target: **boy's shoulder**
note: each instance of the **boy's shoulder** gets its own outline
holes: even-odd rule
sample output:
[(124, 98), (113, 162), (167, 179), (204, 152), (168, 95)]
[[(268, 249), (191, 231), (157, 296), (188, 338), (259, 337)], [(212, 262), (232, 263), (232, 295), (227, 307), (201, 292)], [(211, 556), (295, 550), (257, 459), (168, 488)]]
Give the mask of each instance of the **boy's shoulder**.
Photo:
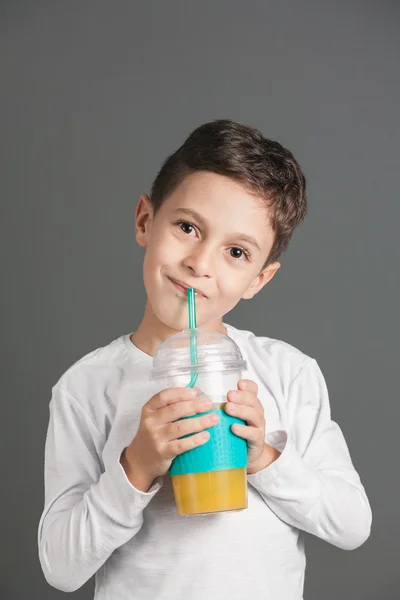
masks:
[(314, 359), (298, 348), (285, 341), (265, 336), (258, 335), (251, 331), (236, 328), (231, 325), (224, 323), (228, 333), (245, 353), (250, 361), (255, 360), (259, 360), (272, 366), (277, 370), (291, 371), (292, 376), (301, 370), (304, 365), (308, 363), (315, 363)]
[(98, 347), (84, 355), (67, 368), (62, 374), (54, 387), (62, 387), (74, 394), (74, 387), (79, 387), (88, 383), (96, 381), (100, 384), (113, 378), (120, 378), (128, 363), (130, 357), (126, 347), (126, 335), (122, 335), (116, 338), (106, 345)]

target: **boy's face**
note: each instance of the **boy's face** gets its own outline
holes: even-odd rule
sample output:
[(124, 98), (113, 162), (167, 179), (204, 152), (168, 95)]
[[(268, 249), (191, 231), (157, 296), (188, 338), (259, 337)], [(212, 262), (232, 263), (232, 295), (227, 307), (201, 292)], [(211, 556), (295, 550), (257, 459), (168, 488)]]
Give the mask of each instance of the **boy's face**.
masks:
[(261, 199), (249, 193), (243, 186), (229, 178), (208, 172), (198, 172), (187, 176), (174, 192), (168, 197), (155, 216), (148, 196), (142, 196), (136, 210), (136, 238), (138, 243), (146, 249), (144, 264), (144, 282), (151, 311), (155, 320), (178, 332), (188, 326), (187, 295), (186, 289), (192, 287), (196, 289), (197, 325), (220, 329), (221, 317), (227, 313), (243, 298), (251, 298), (271, 279), (281, 265), (275, 262), (261, 271), (274, 242), (274, 233), (268, 220), (268, 212)]

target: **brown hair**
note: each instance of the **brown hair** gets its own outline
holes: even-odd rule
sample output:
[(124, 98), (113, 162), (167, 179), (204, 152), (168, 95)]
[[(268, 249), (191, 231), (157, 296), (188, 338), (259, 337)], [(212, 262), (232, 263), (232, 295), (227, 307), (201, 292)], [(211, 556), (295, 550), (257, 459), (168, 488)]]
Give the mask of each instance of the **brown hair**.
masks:
[(176, 151), (166, 159), (152, 186), (151, 197), (153, 208), (156, 213), (167, 198), (179, 185), (187, 175), (197, 171), (207, 171), (230, 177), (240, 183), (250, 192), (264, 199), (268, 208), (271, 225), (275, 233), (275, 239), (264, 267), (278, 259), (282, 252), (286, 250), (295, 227), (304, 219), (307, 210), (306, 189), (306, 181), (302, 170), (290, 151), (277, 142), (265, 138), (257, 129), (227, 120), (216, 120), (202, 125), (193, 131)]

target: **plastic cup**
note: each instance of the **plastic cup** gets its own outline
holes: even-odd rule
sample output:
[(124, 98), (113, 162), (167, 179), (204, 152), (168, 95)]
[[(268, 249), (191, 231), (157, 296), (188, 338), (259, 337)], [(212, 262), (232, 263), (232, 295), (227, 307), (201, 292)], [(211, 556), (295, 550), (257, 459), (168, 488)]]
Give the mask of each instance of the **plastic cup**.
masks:
[[(212, 400), (213, 405), (210, 411), (218, 414), (220, 418), (217, 425), (209, 429), (210, 438), (204, 445), (186, 452), (176, 457), (172, 463), (170, 471), (177, 510), (180, 515), (206, 514), (247, 509), (247, 442), (231, 432), (231, 424), (245, 422), (227, 414), (224, 409), (228, 391), (237, 388), (237, 383), (241, 378), (241, 373), (247, 368), (237, 344), (228, 336), (220, 332), (201, 329), (186, 329), (172, 336), (162, 343), (154, 356), (150, 378), (160, 382), (160, 390), (172, 387), (186, 387), (191, 380), (193, 373), (198, 373), (195, 387), (199, 395), (203, 395)], [(193, 365), (191, 358), (191, 342), (193, 350), (193, 335), (196, 336), (197, 364)]]

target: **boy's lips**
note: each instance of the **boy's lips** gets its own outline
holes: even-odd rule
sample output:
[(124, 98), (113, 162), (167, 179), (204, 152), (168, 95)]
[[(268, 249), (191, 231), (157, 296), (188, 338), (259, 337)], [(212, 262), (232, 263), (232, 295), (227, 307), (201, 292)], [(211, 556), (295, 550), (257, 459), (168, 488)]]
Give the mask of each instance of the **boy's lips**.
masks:
[(171, 278), (173, 277), (168, 277), (169, 280), (174, 284), (175, 288), (182, 292), (182, 293), (187, 294), (187, 290), (191, 288), (192, 287), (195, 289), (196, 295), (202, 297), (207, 298), (207, 297), (202, 291), (197, 288), (193, 286), (188, 285), (178, 280)]

